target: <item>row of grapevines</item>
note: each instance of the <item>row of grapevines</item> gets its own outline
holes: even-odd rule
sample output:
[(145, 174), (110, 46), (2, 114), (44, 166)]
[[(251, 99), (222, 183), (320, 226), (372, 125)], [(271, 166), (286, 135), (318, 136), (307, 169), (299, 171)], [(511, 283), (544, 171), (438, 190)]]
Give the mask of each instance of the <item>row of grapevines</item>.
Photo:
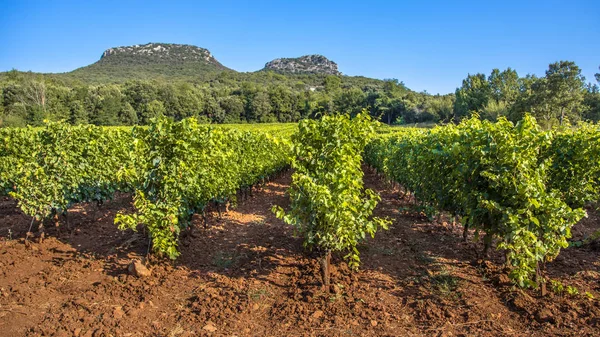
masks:
[(368, 234), (372, 236), (379, 227), (387, 228), (387, 221), (370, 217), (379, 200), (379, 196), (363, 186), (363, 172), (361, 166), (363, 148), (375, 132), (374, 124), (367, 113), (361, 113), (352, 120), (348, 115), (326, 116), (319, 120), (304, 120), (300, 122), (298, 133), (293, 136), (293, 153), (292, 166), (295, 170), (290, 189), (291, 209), (287, 213), (280, 207), (276, 206), (273, 210), (279, 218), (292, 225), (304, 236), (305, 247), (319, 249), (322, 254), (322, 267), (324, 283), (329, 286), (329, 264), (331, 251), (345, 251), (350, 266), (357, 267), (360, 261), (356, 246)]
[(582, 123), (574, 128), (569, 127), (557, 130), (553, 134), (552, 144), (545, 150), (545, 156), (552, 159), (549, 183), (550, 188), (560, 191), (562, 197), (570, 206), (581, 207), (587, 203), (600, 200), (600, 125), (587, 123)]
[(64, 214), (73, 203), (93, 201), (101, 202), (111, 197), (116, 189), (122, 189), (122, 183), (116, 179), (117, 173), (129, 157), (126, 145), (129, 141), (127, 132), (116, 130), (109, 131), (97, 126), (71, 126), (64, 123), (48, 123), (44, 128), (38, 129), (29, 128), (23, 129), (2, 129), (1, 134), (0, 155), (2, 162), (0, 169), (0, 182), (3, 192), (15, 198), (23, 212), (39, 220), (45, 219), (53, 215)]
[(30, 127), (26, 128), (0, 128), (0, 195), (5, 196), (9, 194), (15, 188), (15, 180), (20, 167), (23, 162), (30, 160), (32, 156), (34, 145), (37, 141), (37, 133)]
[(457, 126), (451, 125), (427, 131), (412, 130), (377, 139), (366, 147), (366, 158), (368, 163), (413, 192), (417, 199), (439, 210), (462, 216), (465, 227), (471, 227), (485, 232), (484, 243), (487, 248), (495, 237), (499, 240), (498, 248), (506, 251), (508, 263), (512, 266), (511, 276), (520, 286), (534, 286), (543, 281), (541, 277), (543, 263), (556, 257), (561, 248), (566, 247), (571, 227), (586, 214), (583, 210), (570, 208), (557, 190), (550, 188), (548, 183), (551, 173), (552, 157), (545, 154), (552, 145), (552, 134), (541, 130), (533, 118), (528, 116), (516, 125), (504, 119), (494, 123), (473, 118), (464, 121)]
[(147, 128), (133, 128), (133, 145), (131, 166), (121, 172), (121, 176), (135, 188), (134, 200), (135, 214), (118, 214), (114, 221), (123, 229), (128, 228), (135, 229), (140, 223), (148, 227), (151, 236), (154, 250), (173, 258), (178, 257), (177, 242), (180, 231), (189, 225), (193, 214), (202, 213), (211, 202), (223, 203), (230, 199), (234, 198), (238, 189), (247, 188), (289, 165), (289, 145), (283, 141), (262, 132), (242, 132), (235, 130), (216, 128), (200, 124), (194, 119), (186, 119), (179, 122), (174, 122), (167, 118), (159, 117)]

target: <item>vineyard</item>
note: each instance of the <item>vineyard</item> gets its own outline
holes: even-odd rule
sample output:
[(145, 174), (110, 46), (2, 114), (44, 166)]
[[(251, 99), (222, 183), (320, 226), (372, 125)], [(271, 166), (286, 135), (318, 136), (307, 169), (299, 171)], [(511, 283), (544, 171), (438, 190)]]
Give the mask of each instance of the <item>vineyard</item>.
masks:
[(366, 152), (367, 162), (387, 177), (405, 187), (407, 191), (413, 193), (423, 209), (432, 213), (444, 211), (462, 219), (465, 236), (469, 228), (475, 228), (477, 237), (480, 232), (484, 233), (484, 255), (495, 240), (499, 240), (497, 247), (505, 252), (507, 265), (511, 270), (510, 276), (522, 287), (544, 286), (543, 265), (557, 256), (561, 248), (567, 248), (573, 225), (587, 215), (581, 207), (587, 203), (597, 201), (600, 184), (600, 127), (583, 123), (576, 131), (569, 130), (542, 132), (532, 117), (526, 117), (515, 126), (505, 119), (493, 124), (474, 117), (456, 126), (449, 126), (428, 132), (411, 130), (373, 141)]
[(115, 128), (50, 122), (39, 128), (0, 128), (0, 188), (3, 223), (0, 228), (0, 336), (75, 336), (316, 335), (591, 335), (600, 328), (600, 221), (597, 210), (600, 194), (600, 125), (583, 123), (544, 131), (530, 115), (515, 124), (503, 118), (494, 123), (474, 117), (457, 124), (430, 129), (382, 127), (364, 112), (352, 118), (342, 115), (290, 124), (210, 126), (191, 118), (176, 122), (164, 117), (155, 118), (149, 126)]
[[(71, 126), (60, 123), (49, 123), (44, 129), (2, 129), (2, 191), (15, 199), (23, 213), (32, 217), (31, 226), (37, 220), (43, 236), (44, 223), (52, 217), (59, 228), (61, 215), (68, 225), (68, 211), (75, 203), (94, 202), (100, 205), (118, 192), (133, 192), (136, 212), (132, 214), (118, 214), (114, 221), (121, 229), (130, 228), (134, 230), (141, 224), (147, 227), (154, 251), (174, 259), (177, 255), (177, 238), (182, 228), (188, 227), (192, 214), (201, 213), (205, 219), (205, 208), (212, 203), (219, 209), (230, 202), (234, 202), (237, 190), (244, 192), (287, 167), (289, 147), (284, 140), (267, 133), (242, 132), (225, 128), (218, 129), (199, 125), (196, 120), (190, 119), (175, 123), (166, 118), (157, 118), (149, 128), (135, 128), (129, 131), (123, 128), (110, 129), (93, 126)], [(290, 129), (280, 128), (276, 132), (283, 133)]]

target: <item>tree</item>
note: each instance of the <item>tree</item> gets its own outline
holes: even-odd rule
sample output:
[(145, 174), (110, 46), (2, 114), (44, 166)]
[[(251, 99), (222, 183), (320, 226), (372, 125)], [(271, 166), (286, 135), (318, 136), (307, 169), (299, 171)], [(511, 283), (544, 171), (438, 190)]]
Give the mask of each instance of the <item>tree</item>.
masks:
[(165, 110), (164, 106), (162, 102), (157, 100), (153, 100), (145, 105), (142, 110), (140, 117), (141, 124), (149, 124), (151, 119), (165, 114)]
[(138, 118), (137, 114), (131, 105), (127, 102), (125, 102), (121, 109), (119, 113), (119, 120), (120, 124), (125, 125), (134, 125), (138, 124)]
[(491, 94), (497, 103), (504, 102), (505, 105), (513, 105), (519, 94), (519, 78), (517, 72), (509, 67), (505, 70), (501, 72), (497, 69), (493, 69), (488, 79), (490, 86)]
[(408, 90), (404, 84), (403, 82), (400, 82), (396, 79), (385, 79), (383, 83), (383, 93), (390, 98), (399, 97), (405, 94)]
[(455, 119), (460, 119), (473, 113), (480, 113), (486, 107), (491, 96), (491, 87), (484, 74), (479, 73), (474, 75), (469, 74), (467, 78), (463, 80), (462, 87), (456, 90), (456, 100), (454, 106), (454, 114)]
[(197, 116), (202, 109), (203, 101), (203, 93), (190, 83), (179, 83), (172, 85), (165, 85), (160, 88), (159, 92), (160, 100), (163, 101), (167, 115), (174, 118), (176, 120), (180, 120), (188, 117)]
[(124, 97), (121, 92), (119, 87), (115, 85), (105, 85), (96, 88), (95, 91), (98, 101), (94, 109), (90, 115), (90, 123), (97, 125), (115, 125), (119, 124), (119, 116), (124, 105)]
[(354, 116), (361, 112), (366, 107), (365, 102), (366, 94), (359, 88), (354, 87), (343, 91), (338, 95), (334, 98), (334, 102), (336, 110), (343, 113), (347, 113)]
[(497, 121), (499, 117), (508, 116), (508, 106), (506, 102), (502, 100), (501, 101), (491, 100), (486, 106), (481, 113), (480, 117), (487, 120), (493, 121)]
[(24, 79), (22, 84), (13, 85), (7, 88), (7, 93), (5, 96), (5, 100), (12, 103), (12, 109), (14, 114), (23, 116), (26, 120), (28, 124), (38, 126), (42, 125), (44, 120), (47, 116), (47, 87), (44, 81), (30, 78)]
[(225, 114), (225, 118), (224, 123), (239, 123), (242, 116), (244, 112), (244, 102), (239, 96), (235, 96), (231, 95), (233, 96), (228, 96), (220, 98), (219, 103), (221, 108)]
[(397, 79), (385, 79), (383, 85), (382, 92), (377, 94), (377, 98), (375, 98), (373, 108), (372, 115), (376, 116), (379, 119), (386, 120), (387, 124), (391, 124), (403, 112), (405, 107), (400, 98), (407, 92), (406, 88), (402, 82), (399, 83)]
[(508, 108), (508, 117), (511, 121), (516, 122), (522, 119), (525, 115), (525, 113), (530, 113), (535, 116), (534, 103), (535, 98), (534, 95), (534, 89), (539, 78), (534, 75), (529, 74), (524, 77), (519, 78), (518, 82), (519, 88), (519, 93), (513, 105)]
[(596, 122), (600, 121), (600, 90), (597, 85), (593, 85), (590, 83), (588, 85), (584, 95), (583, 105), (585, 109), (583, 117), (585, 121), (586, 120)]
[(447, 122), (451, 119), (453, 110), (454, 99), (454, 95), (451, 94), (449, 95), (424, 96), (428, 98), (425, 103), (425, 111), (430, 112), (431, 116), (430, 120), (435, 121), (440, 121)]
[(68, 121), (70, 117), (70, 102), (72, 98), (72, 90), (68, 87), (51, 84), (47, 86), (47, 118), (54, 121)]
[(251, 119), (248, 121), (271, 122), (275, 122), (276, 120), (275, 116), (271, 114), (272, 108), (269, 98), (267, 94), (263, 92), (258, 92), (251, 101), (250, 106), (250, 113)]
[(581, 116), (581, 103), (583, 102), (585, 87), (585, 79), (581, 74), (581, 70), (574, 62), (568, 61), (561, 61), (550, 64), (546, 74), (545, 90), (547, 90), (547, 94), (546, 98), (551, 109), (556, 109), (560, 123), (562, 124), (565, 117), (577, 117)]
[(341, 84), (341, 80), (339, 76), (329, 75), (325, 77), (323, 84), (326, 92), (329, 94), (336, 92), (340, 89)]
[(293, 100), (293, 96), (290, 90), (280, 85), (276, 86), (271, 86), (267, 89), (269, 97), (270, 103), (274, 112), (277, 116), (277, 120), (281, 122), (290, 122), (294, 120), (292, 113)]
[[(4, 88), (0, 87), (0, 116), (4, 117), (4, 94), (3, 89)], [(1, 123), (0, 125), (1, 127)]]
[(74, 125), (87, 124), (89, 123), (89, 116), (87, 111), (84, 105), (81, 101), (77, 100), (76, 100), (71, 103), (70, 108), (70, 117), (69, 122)]
[[(131, 81), (124, 84), (123, 93), (140, 118), (140, 122), (143, 124), (147, 123), (146, 119), (147, 111), (146, 111), (148, 104), (154, 100), (158, 100), (159, 96), (157, 92), (157, 86), (153, 83), (141, 81)], [(164, 102), (163, 107), (164, 109)]]

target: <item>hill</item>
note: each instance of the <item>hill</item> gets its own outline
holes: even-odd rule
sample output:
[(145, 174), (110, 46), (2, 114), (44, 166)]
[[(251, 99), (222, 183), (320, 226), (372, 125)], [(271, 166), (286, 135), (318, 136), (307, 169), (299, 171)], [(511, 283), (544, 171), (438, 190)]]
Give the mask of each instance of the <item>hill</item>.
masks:
[[(186, 44), (156, 43), (147, 43), (149, 44), (116, 47), (105, 50), (98, 61), (89, 65), (58, 76), (88, 83), (113, 83), (124, 82), (128, 80), (151, 80), (156, 79), (201, 82), (213, 80), (222, 72), (238, 73), (236, 71), (226, 67), (217, 60), (208, 49)], [(279, 58), (266, 63), (264, 68), (255, 73), (270, 71), (285, 75), (342, 75), (336, 63), (321, 55), (307, 55), (295, 58)]]
[(75, 70), (65, 75), (87, 82), (119, 82), (131, 79), (146, 79), (169, 78), (194, 79), (204, 80), (209, 76), (219, 72), (232, 70), (224, 66), (206, 49), (191, 45), (162, 43), (149, 43), (142, 45), (125, 46), (106, 49), (98, 61), (90, 65)]

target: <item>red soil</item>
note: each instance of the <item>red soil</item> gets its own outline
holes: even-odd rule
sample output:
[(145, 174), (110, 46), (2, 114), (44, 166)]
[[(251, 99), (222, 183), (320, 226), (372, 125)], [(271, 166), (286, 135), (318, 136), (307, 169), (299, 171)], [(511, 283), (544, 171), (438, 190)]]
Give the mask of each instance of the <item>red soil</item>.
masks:
[[(376, 211), (376, 216), (387, 216), (394, 221), (389, 230), (381, 232), (360, 247), (362, 264), (360, 271), (352, 273), (338, 256), (333, 258), (332, 286), (329, 292), (322, 289), (319, 267), (314, 255), (304, 251), (301, 240), (293, 236), (293, 230), (272, 215), (271, 205), (288, 205), (285, 193), (291, 179), (288, 174), (268, 184), (221, 219), (214, 214), (206, 231), (194, 217), (195, 229), (186, 232), (181, 241), (181, 258), (174, 262), (151, 257), (147, 263), (153, 274), (145, 279), (129, 275), (127, 267), (132, 260), (145, 257), (148, 242), (143, 233), (121, 232), (112, 223), (117, 211), (131, 211), (131, 198), (120, 194), (99, 209), (94, 205), (79, 205), (70, 212), (72, 230), (61, 227), (46, 229), (46, 239), (39, 243), (39, 235), (26, 244), (24, 238), (31, 219), (18, 210), (13, 200), (5, 199), (0, 206), (0, 336), (291, 336), (595, 336), (600, 330), (600, 252), (589, 247), (565, 249), (556, 261), (548, 264), (548, 274), (566, 285), (576, 286), (581, 293), (590, 292), (595, 298), (551, 294), (542, 298), (537, 292), (513, 288), (501, 267), (501, 254), (495, 252), (488, 262), (480, 260), (481, 244), (461, 242), (462, 229), (442, 221), (433, 223), (419, 215), (398, 210), (410, 206), (410, 201), (398, 199), (398, 191), (379, 180), (372, 172), (366, 172), (365, 184), (381, 194), (382, 200)], [(590, 216), (574, 228), (575, 240), (600, 228), (598, 213), (590, 211)]]

